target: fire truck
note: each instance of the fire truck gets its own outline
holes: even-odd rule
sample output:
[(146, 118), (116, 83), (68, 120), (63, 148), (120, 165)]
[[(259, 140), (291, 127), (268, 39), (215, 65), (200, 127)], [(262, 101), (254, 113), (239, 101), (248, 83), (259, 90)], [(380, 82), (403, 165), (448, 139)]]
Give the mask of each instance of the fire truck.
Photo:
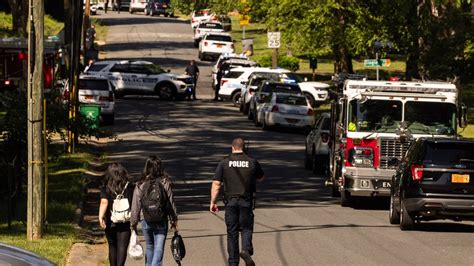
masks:
[(333, 196), (340, 196), (341, 206), (350, 206), (354, 196), (371, 197), (379, 196), (383, 197), (390, 196), (391, 178), (412, 141), (420, 137), (435, 137), (458, 138), (457, 127), (465, 127), (467, 123), (467, 108), (459, 103), (458, 90), (454, 84), (443, 82), (368, 81), (363, 76), (346, 76), (335, 80), (336, 88), (332, 91), (329, 169), (329, 173), (326, 185), (331, 187)]

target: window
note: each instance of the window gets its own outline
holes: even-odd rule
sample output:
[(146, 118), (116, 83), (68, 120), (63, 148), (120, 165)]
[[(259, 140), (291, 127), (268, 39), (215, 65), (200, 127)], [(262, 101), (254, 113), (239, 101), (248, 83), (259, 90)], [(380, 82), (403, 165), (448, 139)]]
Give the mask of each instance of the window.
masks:
[(88, 72), (96, 72), (100, 71), (106, 67), (108, 65), (102, 64), (94, 64), (90, 66), (88, 70)]
[(203, 23), (199, 25), (199, 28), (202, 29), (223, 29), (223, 26), (219, 23)]
[(232, 71), (228, 72), (228, 73), (224, 75), (224, 78), (231, 79), (236, 79), (240, 77), (243, 73), (243, 71)]
[(271, 84), (265, 84), (262, 90), (262, 92), (267, 93), (274, 92), (278, 92), (289, 93), (294, 92), (298, 93), (301, 92), (299, 86), (295, 86), (280, 84), (275, 84), (269, 83)]
[(328, 118), (323, 118), (322, 126), (322, 130), (330, 130), (330, 119)]
[(107, 80), (102, 80), (84, 79), (80, 79), (79, 82), (79, 90), (93, 90), (108, 91), (109, 89)]
[(276, 99), (276, 103), (278, 104), (282, 104), (300, 106), (307, 106), (307, 102), (306, 97), (302, 97), (289, 95), (277, 95)]
[(348, 126), (348, 131), (373, 132), (371, 131), (380, 132), (389, 132), (393, 133), (398, 128), (402, 118), (402, 102), (390, 100), (370, 100), (361, 99), (349, 101)]
[(457, 164), (472, 165), (474, 162), (474, 143), (468, 142), (456, 142), (444, 141), (436, 142), (428, 141), (426, 147), (424, 157), (424, 163), (432, 164), (439, 164), (444, 165)]
[(116, 72), (125, 73), (129, 71), (129, 69), (128, 64), (115, 64), (110, 70), (110, 72)]
[(405, 104), (405, 120), (408, 124), (408, 129), (410, 129), (412, 133), (417, 133), (419, 134), (424, 133), (438, 135), (451, 135), (455, 134), (456, 124), (456, 109), (455, 105), (450, 103), (428, 102), (416, 102), (412, 101)]
[(216, 41), (227, 42), (232, 42), (232, 38), (230, 36), (222, 35), (207, 35), (206, 40)]

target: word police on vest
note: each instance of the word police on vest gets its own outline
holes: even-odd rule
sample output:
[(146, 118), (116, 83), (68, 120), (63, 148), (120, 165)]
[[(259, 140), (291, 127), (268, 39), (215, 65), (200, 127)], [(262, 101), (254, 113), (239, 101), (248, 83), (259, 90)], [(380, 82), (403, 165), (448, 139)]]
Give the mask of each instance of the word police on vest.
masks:
[(229, 161), (229, 167), (245, 168), (249, 168), (249, 161)]

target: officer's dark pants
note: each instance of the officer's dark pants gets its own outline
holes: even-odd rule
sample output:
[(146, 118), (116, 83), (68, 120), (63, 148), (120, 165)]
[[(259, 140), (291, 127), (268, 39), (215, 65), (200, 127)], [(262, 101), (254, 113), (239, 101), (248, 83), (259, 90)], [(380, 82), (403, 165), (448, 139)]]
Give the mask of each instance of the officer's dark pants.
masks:
[(254, 218), (252, 207), (252, 200), (245, 198), (230, 198), (227, 203), (225, 209), (225, 220), (227, 228), (227, 245), (229, 258), (228, 261), (231, 266), (239, 264), (239, 232), (241, 232), (242, 240), (242, 250), (247, 250), (252, 256), (253, 252), (252, 238)]

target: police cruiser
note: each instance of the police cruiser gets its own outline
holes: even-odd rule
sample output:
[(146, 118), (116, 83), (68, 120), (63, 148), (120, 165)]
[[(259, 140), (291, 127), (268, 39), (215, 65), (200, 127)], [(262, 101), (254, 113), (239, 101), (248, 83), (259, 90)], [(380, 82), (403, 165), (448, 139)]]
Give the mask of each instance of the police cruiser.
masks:
[(192, 91), (194, 85), (192, 77), (185, 75), (172, 74), (164, 70), (159, 66), (147, 61), (135, 61), (125, 60), (123, 61), (99, 61), (90, 66), (86, 73), (90, 76), (107, 78), (110, 82), (113, 88), (116, 97), (119, 98), (125, 95), (158, 95), (160, 99), (167, 100), (175, 98), (182, 98)]

